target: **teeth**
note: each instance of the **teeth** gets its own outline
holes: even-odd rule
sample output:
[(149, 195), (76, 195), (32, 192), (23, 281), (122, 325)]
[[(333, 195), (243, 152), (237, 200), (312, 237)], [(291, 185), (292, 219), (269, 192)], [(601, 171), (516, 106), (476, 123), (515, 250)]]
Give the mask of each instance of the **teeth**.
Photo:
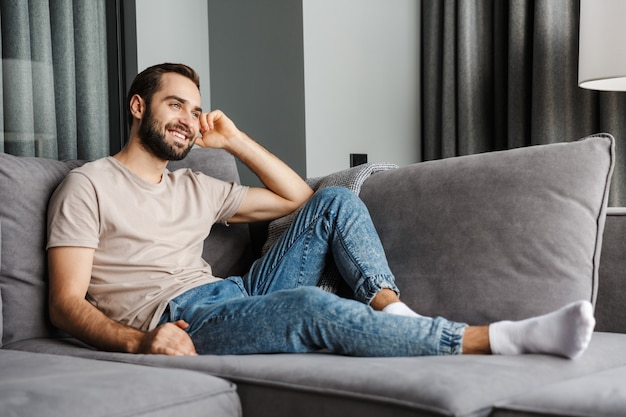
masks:
[(187, 138), (186, 137), (184, 134), (174, 131), (170, 131), (172, 134), (173, 135), (183, 140)]

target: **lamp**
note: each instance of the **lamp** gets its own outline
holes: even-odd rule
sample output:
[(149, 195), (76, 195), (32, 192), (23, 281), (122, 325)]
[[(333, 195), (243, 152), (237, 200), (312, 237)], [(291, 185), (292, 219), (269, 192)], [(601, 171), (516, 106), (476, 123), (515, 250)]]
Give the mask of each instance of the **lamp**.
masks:
[(626, 26), (623, 22), (626, 18), (626, 0), (581, 0), (580, 9), (579, 58), (578, 82), (580, 87), (588, 89), (607, 91), (626, 91)]

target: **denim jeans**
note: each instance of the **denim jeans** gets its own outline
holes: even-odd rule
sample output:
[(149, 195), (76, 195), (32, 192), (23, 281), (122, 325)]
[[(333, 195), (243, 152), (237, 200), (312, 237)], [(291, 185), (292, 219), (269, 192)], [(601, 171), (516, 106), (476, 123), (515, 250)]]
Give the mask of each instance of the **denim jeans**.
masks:
[[(285, 352), (302, 353), (326, 349), (334, 353), (356, 356), (410, 356), (456, 354), (461, 353), (461, 343), (466, 325), (441, 318), (405, 317), (375, 311), (368, 305), (379, 290), (386, 288), (398, 292), (381, 244), (366, 207), (354, 193), (342, 187), (328, 187), (317, 192), (301, 209), (289, 228), (264, 256), (256, 261), (245, 276), (229, 278), (192, 289), (170, 301), (169, 306), (161, 319), (161, 323), (183, 319), (190, 325), (187, 329), (199, 354), (244, 354)], [(354, 299), (342, 298), (316, 287), (329, 255), (333, 258), (343, 278), (354, 293)]]

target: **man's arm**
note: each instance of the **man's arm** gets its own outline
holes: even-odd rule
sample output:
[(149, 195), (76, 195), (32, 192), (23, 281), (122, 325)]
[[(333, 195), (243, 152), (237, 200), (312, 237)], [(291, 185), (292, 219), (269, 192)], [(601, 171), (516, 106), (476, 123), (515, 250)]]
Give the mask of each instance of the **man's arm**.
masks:
[(55, 247), (48, 250), (50, 283), (49, 295), (50, 301), (50, 318), (55, 326), (82, 341), (99, 349), (110, 351), (119, 351), (133, 353), (157, 353), (173, 355), (195, 355), (195, 348), (189, 336), (184, 330), (188, 325), (183, 321), (165, 324), (148, 333), (129, 327), (110, 319), (85, 299), (91, 277), (94, 249), (79, 247)]
[(313, 192), (303, 179), (282, 161), (238, 129), (220, 110), (203, 114), (200, 121), (200, 130), (203, 135), (197, 142), (200, 146), (221, 148), (225, 149), (241, 160), (245, 164), (255, 173), (267, 188), (250, 188), (243, 201), (237, 213), (229, 221), (234, 222), (246, 222), (276, 219), (292, 212), (309, 199)]

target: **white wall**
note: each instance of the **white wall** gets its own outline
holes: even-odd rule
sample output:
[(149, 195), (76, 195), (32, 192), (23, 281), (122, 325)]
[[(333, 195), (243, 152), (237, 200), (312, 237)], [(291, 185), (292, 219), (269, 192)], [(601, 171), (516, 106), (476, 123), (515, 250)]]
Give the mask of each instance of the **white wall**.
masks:
[(419, 36), (420, 18), (420, 1), (413, 0), (303, 0), (305, 83), (307, 176), (313, 177), (348, 168), (350, 153), (368, 153), (368, 162), (388, 162), (404, 165), (420, 161), (418, 142), (420, 135), (420, 40)]
[(208, 24), (208, 0), (136, 0), (137, 30), (137, 50), (138, 70), (141, 71), (149, 66), (165, 62), (183, 63), (192, 67), (199, 73), (201, 80), (201, 92), (203, 103), (203, 108), (210, 109), (209, 37)]
[[(349, 168), (349, 153), (367, 153), (369, 162), (388, 162), (405, 165), (420, 161), (421, 156), (418, 141), (420, 134), (420, 0), (303, 0), (303, 29), (306, 143), (306, 177), (314, 177)], [(208, 0), (136, 0), (138, 56), (139, 71), (150, 65), (166, 61), (184, 62), (197, 70), (202, 77), (201, 89), (204, 109), (210, 109)]]

